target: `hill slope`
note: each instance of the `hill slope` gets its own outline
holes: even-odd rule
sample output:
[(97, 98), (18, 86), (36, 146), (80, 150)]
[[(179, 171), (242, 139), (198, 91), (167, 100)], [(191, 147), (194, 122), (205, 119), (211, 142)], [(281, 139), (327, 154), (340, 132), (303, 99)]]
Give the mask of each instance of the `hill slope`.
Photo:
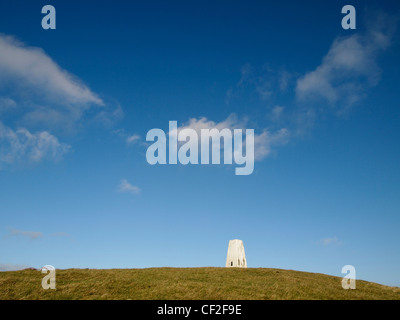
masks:
[(137, 269), (76, 269), (56, 270), (56, 290), (44, 290), (41, 286), (42, 279), (45, 275), (36, 270), (30, 270), (7, 272), (0, 272), (0, 299), (139, 299), (198, 300), (203, 299), (208, 300), (251, 299), (255, 300), (274, 299), (395, 299), (400, 300), (400, 287), (389, 287), (360, 280), (356, 282), (357, 290), (344, 290), (341, 285), (341, 278), (322, 274), (277, 269), (255, 268), (242, 269), (236, 268), (159, 268)]

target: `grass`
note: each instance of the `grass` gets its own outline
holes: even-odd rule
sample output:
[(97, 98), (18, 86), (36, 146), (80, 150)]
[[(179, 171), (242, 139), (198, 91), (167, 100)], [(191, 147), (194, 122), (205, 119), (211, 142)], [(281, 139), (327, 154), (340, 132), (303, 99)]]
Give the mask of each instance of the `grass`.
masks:
[(229, 300), (233, 299), (246, 300), (294, 299), (298, 300), (307, 299), (350, 299), (354, 300), (365, 299), (393, 299), (400, 300), (400, 288), (386, 286), (366, 281), (356, 280), (356, 290), (344, 290), (341, 285), (341, 278), (327, 275), (289, 270), (258, 268), (241, 269), (237, 268), (222, 268), (209, 267), (205, 268), (158, 268), (136, 269), (69, 269), (56, 271), (56, 290), (44, 290), (41, 285), (42, 278), (46, 275), (36, 270), (29, 270), (6, 272), (0, 272), (0, 300), (17, 299), (46, 299), (59, 300), (92, 299), (179, 300)]

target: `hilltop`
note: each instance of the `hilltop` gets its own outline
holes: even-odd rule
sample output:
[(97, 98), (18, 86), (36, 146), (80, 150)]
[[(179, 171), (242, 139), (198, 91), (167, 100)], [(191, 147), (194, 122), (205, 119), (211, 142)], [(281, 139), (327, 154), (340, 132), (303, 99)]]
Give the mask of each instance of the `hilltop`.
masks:
[(357, 290), (344, 290), (341, 285), (342, 278), (328, 275), (289, 270), (262, 268), (226, 268), (205, 267), (201, 268), (158, 268), (136, 269), (68, 269), (56, 271), (56, 290), (45, 290), (40, 286), (44, 274), (37, 270), (29, 270), (0, 272), (0, 299), (107, 299), (186, 300), (237, 300), (302, 299), (393, 299), (400, 300), (400, 288), (386, 286), (375, 283), (360, 280), (356, 281)]

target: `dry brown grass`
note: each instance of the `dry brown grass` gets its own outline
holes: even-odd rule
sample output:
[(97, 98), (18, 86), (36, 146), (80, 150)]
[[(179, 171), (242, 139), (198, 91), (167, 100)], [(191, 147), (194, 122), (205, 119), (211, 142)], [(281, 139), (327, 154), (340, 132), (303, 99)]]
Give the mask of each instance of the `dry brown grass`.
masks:
[(94, 299), (113, 299), (180, 300), (227, 300), (236, 299), (240, 300), (291, 299), (341, 299), (400, 299), (400, 288), (384, 286), (374, 283), (357, 280), (357, 290), (344, 290), (341, 286), (341, 278), (322, 274), (277, 269), (255, 268), (242, 269), (236, 268), (220, 268), (208, 267), (206, 268), (159, 268), (137, 269), (77, 269), (57, 270), (56, 275), (57, 290), (44, 290), (41, 286), (41, 281), (44, 276), (40, 271), (29, 270), (8, 272), (0, 272), (0, 299)]

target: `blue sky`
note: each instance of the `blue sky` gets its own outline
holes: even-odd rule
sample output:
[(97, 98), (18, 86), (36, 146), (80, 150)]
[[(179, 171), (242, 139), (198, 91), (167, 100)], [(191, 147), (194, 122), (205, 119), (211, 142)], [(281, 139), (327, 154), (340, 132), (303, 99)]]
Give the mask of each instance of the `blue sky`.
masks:
[[(352, 1), (357, 13), (357, 30), (343, 30), (341, 25), (343, 1), (282, 1), (181, 1), (157, 2), (115, 1), (1, 2), (0, 10), (0, 266), (2, 270), (50, 264), (58, 268), (118, 268), (224, 266), (229, 239), (244, 240), (248, 266), (292, 269), (340, 276), (343, 265), (354, 265), (359, 279), (400, 286), (400, 215), (399, 76), (400, 72), (398, 30), (399, 4), (395, 1)], [(202, 127), (253, 128), (256, 136), (254, 173), (247, 176), (235, 176), (234, 165), (149, 165), (146, 160), (146, 133), (153, 128), (168, 129), (169, 120), (176, 120), (181, 127)], [(47, 3), (56, 7), (57, 30), (43, 30), (41, 9)]]

